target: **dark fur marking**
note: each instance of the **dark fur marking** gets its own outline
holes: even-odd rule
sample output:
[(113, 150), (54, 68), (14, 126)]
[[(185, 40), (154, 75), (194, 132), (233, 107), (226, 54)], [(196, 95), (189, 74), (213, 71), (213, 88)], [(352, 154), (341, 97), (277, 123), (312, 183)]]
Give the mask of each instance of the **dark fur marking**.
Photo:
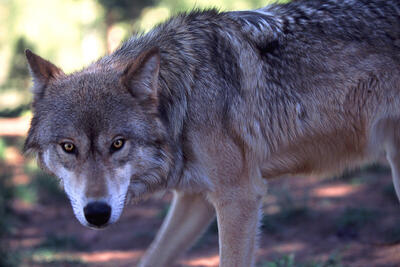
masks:
[(260, 54), (263, 55), (268, 54), (272, 54), (278, 49), (280, 45), (278, 40), (274, 40), (266, 44), (264, 45), (266, 46), (260, 47), (259, 45), (258, 49), (260, 50)]

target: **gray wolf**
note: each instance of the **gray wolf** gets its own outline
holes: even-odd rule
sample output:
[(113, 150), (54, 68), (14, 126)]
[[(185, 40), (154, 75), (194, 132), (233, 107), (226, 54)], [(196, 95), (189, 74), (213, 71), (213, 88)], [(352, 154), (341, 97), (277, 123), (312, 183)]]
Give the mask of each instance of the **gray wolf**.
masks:
[(201, 234), (216, 214), (219, 230), (220, 266), (253, 266), (262, 196), (266, 193), (266, 180), (288, 175), (330, 175), (386, 156), (391, 168), (396, 192), (400, 194), (400, 2), (395, 0), (301, 0), (286, 4), (275, 4), (254, 11), (220, 12), (212, 9), (177, 15), (146, 34), (132, 37), (113, 53), (100, 59), (81, 71), (69, 74), (28, 50), (26, 54), (34, 82), (33, 118), (25, 146), (25, 151), (35, 153), (42, 168), (60, 178), (68, 195), (77, 218), (85, 227), (102, 228), (117, 221), (128, 198), (138, 199), (155, 191), (167, 189), (175, 192), (173, 204), (155, 240), (141, 261), (140, 266), (167, 266)]

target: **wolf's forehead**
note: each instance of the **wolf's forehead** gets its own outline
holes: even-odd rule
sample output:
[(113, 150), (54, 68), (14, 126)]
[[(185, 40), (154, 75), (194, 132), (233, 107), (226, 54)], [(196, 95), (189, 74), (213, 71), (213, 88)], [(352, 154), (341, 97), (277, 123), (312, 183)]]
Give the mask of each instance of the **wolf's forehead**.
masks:
[(55, 136), (72, 135), (76, 136), (83, 135), (90, 139), (106, 136), (118, 134), (126, 129), (136, 131), (129, 128), (138, 128), (138, 124), (144, 119), (142, 113), (129, 92), (119, 87), (119, 84), (112, 80), (106, 81), (103, 76), (97, 78), (96, 75), (85, 75), (81, 77), (70, 77), (60, 83), (53, 88), (51, 94), (38, 104), (38, 114), (46, 114), (47, 121)]
[(92, 140), (103, 139), (108, 139), (118, 135), (127, 135), (132, 132), (142, 132), (144, 127), (143, 119), (137, 111), (132, 107), (125, 105), (117, 99), (113, 98), (107, 99), (93, 99), (87, 102), (80, 100), (62, 101), (62, 103), (53, 103), (56, 109), (48, 109), (48, 119), (45, 120), (50, 124), (51, 133), (56, 137), (79, 137), (83, 136), (87, 139)]
[(79, 102), (89, 104), (95, 101), (99, 102), (105, 99), (127, 93), (127, 89), (123, 91), (118, 80), (112, 72), (106, 73), (101, 72), (95, 73), (90, 72), (90, 73), (83, 72), (81, 73), (74, 73), (69, 75), (64, 78), (57, 81), (51, 89), (51, 95), (54, 97), (61, 95), (63, 98), (67, 97), (67, 100)]
[(73, 133), (77, 135), (83, 134), (90, 137), (95, 137), (101, 134), (107, 135), (117, 131), (121, 127), (120, 124), (126, 124), (126, 118), (121, 116), (121, 113), (108, 109), (103, 105), (103, 109), (96, 107), (92, 107), (89, 105), (85, 107), (72, 105), (72, 108), (60, 109), (52, 115), (53, 119), (52, 120), (54, 131), (58, 132)]
[(52, 112), (60, 113), (72, 119), (87, 121), (94, 124), (98, 124), (105, 120), (108, 120), (115, 116), (115, 113), (125, 112), (133, 108), (132, 99), (127, 90), (121, 90), (118, 83), (107, 82), (102, 77), (97, 78), (90, 76), (90, 79), (84, 77), (82, 78), (63, 81), (59, 88), (53, 88), (51, 97), (48, 98), (47, 105), (52, 107)]

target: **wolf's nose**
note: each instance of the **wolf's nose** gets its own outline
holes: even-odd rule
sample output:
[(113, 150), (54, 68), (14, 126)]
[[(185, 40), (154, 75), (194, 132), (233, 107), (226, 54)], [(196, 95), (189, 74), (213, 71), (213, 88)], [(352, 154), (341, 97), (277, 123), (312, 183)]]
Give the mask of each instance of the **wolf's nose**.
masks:
[(88, 204), (84, 207), (84, 214), (87, 221), (91, 224), (98, 227), (104, 226), (109, 220), (111, 213), (111, 207), (105, 203), (96, 201), (97, 202), (92, 202)]

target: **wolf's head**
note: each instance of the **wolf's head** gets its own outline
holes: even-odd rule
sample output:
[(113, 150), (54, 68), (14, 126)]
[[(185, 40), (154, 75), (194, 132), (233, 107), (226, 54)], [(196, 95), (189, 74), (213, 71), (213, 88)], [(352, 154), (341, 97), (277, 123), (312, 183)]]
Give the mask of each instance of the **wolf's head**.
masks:
[(27, 50), (26, 54), (34, 82), (33, 90), (34, 96), (33, 107), (34, 115), (25, 145), (25, 150), (36, 154), (40, 165), (43, 169), (59, 177), (70, 200), (76, 217), (83, 225), (100, 228), (114, 222), (120, 217), (128, 193), (136, 197), (141, 195), (165, 184), (170, 167), (170, 154), (166, 131), (160, 119), (158, 108), (158, 81), (160, 58), (158, 49), (150, 49), (123, 66), (116, 67), (93, 64), (82, 71), (67, 75), (58, 67)]

